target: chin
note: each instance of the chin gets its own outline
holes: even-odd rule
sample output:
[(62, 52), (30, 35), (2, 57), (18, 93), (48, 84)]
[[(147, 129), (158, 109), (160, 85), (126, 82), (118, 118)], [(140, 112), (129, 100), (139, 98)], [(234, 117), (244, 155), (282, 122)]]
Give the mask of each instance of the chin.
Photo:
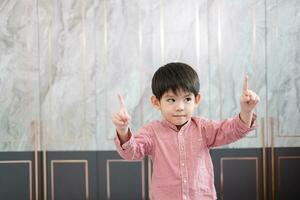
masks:
[(185, 120), (185, 121), (178, 123), (173, 123), (177, 126), (182, 126), (186, 123), (187, 123), (188, 120)]

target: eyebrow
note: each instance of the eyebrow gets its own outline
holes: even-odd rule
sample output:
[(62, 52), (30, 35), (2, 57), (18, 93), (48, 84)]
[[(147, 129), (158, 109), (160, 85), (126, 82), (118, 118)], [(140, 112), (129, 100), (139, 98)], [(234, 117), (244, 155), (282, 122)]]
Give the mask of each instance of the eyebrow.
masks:
[(191, 94), (193, 93), (189, 93), (184, 96), (186, 97), (193, 95)]
[[(173, 98), (174, 97), (179, 95), (174, 95), (176, 94), (172, 95), (167, 94), (163, 97), (168, 98)], [(188, 97), (192, 95), (192, 93), (186, 93), (188, 94), (184, 95), (184, 97)]]
[(169, 95), (167, 94), (163, 97), (168, 98), (175, 97), (177, 95)]

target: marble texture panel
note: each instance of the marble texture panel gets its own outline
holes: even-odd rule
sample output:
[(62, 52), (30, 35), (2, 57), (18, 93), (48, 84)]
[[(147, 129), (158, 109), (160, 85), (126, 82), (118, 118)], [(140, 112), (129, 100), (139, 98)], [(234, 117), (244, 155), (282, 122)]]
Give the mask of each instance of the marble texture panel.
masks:
[(38, 58), (37, 28), (36, 19), (36, 7), (34, 1), (1, 1), (0, 6), (0, 80), (0, 150), (5, 151), (34, 150), (34, 130), (32, 124), (35, 123), (38, 130), (39, 112), (39, 81)]
[[(242, 87), (244, 76), (247, 74), (249, 78), (249, 87), (259, 95), (262, 100), (259, 104), (257, 110), (258, 117), (259, 122), (265, 114), (265, 75), (265, 67), (264, 69), (265, 60), (264, 51), (265, 47), (264, 43), (265, 39), (264, 33), (265, 29), (265, 22), (264, 1), (249, 1), (240, 2), (234, 1), (215, 1), (209, 5), (208, 26), (209, 37), (208, 38), (210, 67), (210, 102), (211, 106), (210, 115), (211, 119), (219, 120), (227, 118), (240, 113), (239, 99), (242, 93)], [(233, 148), (240, 147), (262, 147), (261, 134), (261, 129), (248, 134), (247, 138), (234, 143), (227, 146)]]
[(141, 123), (141, 110), (139, 106), (141, 99), (142, 86), (141, 81), (140, 55), (139, 8), (139, 1), (122, 1), (114, 0), (112, 1), (104, 1), (99, 9), (102, 9), (102, 14), (99, 18), (103, 24), (103, 29), (101, 37), (103, 37), (102, 42), (99, 46), (99, 49), (102, 53), (100, 62), (101, 74), (98, 75), (97, 82), (101, 89), (98, 88), (97, 97), (98, 110), (97, 123), (99, 123), (97, 131), (98, 136), (97, 142), (99, 147), (103, 149), (112, 148), (113, 144), (112, 142), (115, 135), (115, 129), (113, 124), (111, 121), (111, 116), (120, 108), (117, 95), (119, 94), (124, 96), (127, 108), (129, 113), (134, 116), (131, 122), (131, 127), (134, 131)]
[(269, 122), (270, 126), (269, 133), (274, 135), (274, 145), (280, 147), (295, 146), (299, 146), (300, 136), (300, 56), (300, 2), (295, 0), (287, 1), (282, 1), (268, 0), (268, 52), (267, 56), (268, 62), (268, 69), (267, 73), (268, 79), (268, 98)]
[(117, 94), (123, 94), (129, 112), (132, 116), (131, 128), (134, 133), (144, 124), (161, 117), (159, 112), (150, 104), (151, 90), (151, 80), (154, 72), (161, 66), (169, 62), (185, 62), (193, 66), (199, 74), (200, 84), (201, 103), (195, 114), (215, 120), (221, 120), (239, 113), (239, 100), (242, 90), (243, 75), (248, 74), (250, 88), (259, 94), (261, 99), (256, 111), (258, 115), (259, 128), (240, 141), (221, 148), (239, 148), (262, 147), (262, 134), (266, 133), (265, 146), (271, 146), (274, 138), (275, 146), (300, 146), (300, 140), (300, 87), (299, 34), (300, 22), (299, 18), (300, 4), (298, 0), (254, 0), (238, 1), (224, 0), (220, 1), (196, 0), (183, 1), (151, 0), (63, 0), (49, 1), (45, 0), (23, 1), (12, 0), (0, 2), (0, 151), (21, 151), (34, 149), (34, 123), (38, 132), (39, 149), (50, 150), (110, 150), (115, 149), (113, 142), (115, 131), (110, 117), (119, 109)]
[(93, 1), (69, 1), (39, 1), (40, 47), (42, 51), (41, 58), (40, 77), (41, 81), (40, 90), (41, 94), (42, 122), (43, 140), (47, 150), (96, 150), (96, 117), (95, 68), (94, 25), (94, 8)]

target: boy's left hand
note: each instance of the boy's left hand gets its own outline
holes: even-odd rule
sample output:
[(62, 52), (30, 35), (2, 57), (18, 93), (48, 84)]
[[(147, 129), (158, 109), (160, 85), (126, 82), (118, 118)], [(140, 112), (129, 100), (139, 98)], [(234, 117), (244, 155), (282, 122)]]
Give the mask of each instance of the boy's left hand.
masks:
[(241, 112), (250, 113), (252, 113), (256, 106), (256, 105), (260, 100), (259, 96), (254, 92), (248, 88), (248, 76), (245, 76), (244, 82), (243, 85), (243, 92), (240, 99)]

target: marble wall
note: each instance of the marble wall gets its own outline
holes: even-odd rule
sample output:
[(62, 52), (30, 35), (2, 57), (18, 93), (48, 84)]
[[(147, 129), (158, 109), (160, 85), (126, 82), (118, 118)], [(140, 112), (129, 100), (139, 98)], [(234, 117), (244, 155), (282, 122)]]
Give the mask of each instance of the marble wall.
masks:
[(170, 0), (32, 0), (5, 0), (0, 2), (0, 151), (30, 151), (35, 147), (45, 150), (115, 150), (113, 143), (114, 129), (110, 117), (118, 108), (117, 94), (124, 95), (127, 106), (132, 118), (132, 130), (136, 130), (143, 124), (161, 116), (150, 104), (151, 91), (150, 86), (153, 72), (164, 63), (178, 61), (192, 65), (198, 72), (201, 80), (202, 103), (195, 114), (217, 120), (233, 116), (239, 112), (239, 98), (242, 88), (243, 75), (248, 74), (250, 79), (250, 88), (258, 93), (261, 98), (257, 110), (260, 127), (242, 140), (222, 148), (246, 148), (266, 146), (300, 146), (300, 0), (249, 0), (243, 1), (221, 0), (210, 1), (206, 0)]

